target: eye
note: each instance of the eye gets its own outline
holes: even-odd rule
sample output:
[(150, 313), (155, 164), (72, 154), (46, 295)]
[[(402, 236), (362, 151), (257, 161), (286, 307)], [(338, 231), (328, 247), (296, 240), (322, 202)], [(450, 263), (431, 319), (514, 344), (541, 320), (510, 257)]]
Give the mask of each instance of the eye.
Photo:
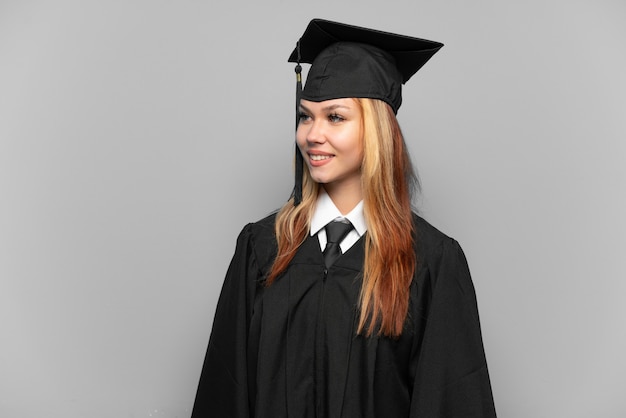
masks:
[(341, 115), (334, 113), (333, 114), (329, 114), (328, 117), (329, 121), (333, 123), (337, 123), (341, 122), (345, 120)]
[(298, 117), (298, 122), (305, 122), (310, 120), (311, 118), (309, 115), (303, 112), (299, 112)]

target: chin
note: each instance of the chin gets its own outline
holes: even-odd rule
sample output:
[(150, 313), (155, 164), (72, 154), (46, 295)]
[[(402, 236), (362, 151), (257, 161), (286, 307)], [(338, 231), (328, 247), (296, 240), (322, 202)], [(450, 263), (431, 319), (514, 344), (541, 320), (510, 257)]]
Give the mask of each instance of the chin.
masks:
[(333, 181), (327, 178), (321, 177), (312, 177), (314, 181), (320, 184), (324, 185), (332, 182)]
[(320, 184), (324, 184), (328, 183), (328, 178), (324, 176), (316, 175), (314, 173), (310, 172), (311, 177), (315, 182)]

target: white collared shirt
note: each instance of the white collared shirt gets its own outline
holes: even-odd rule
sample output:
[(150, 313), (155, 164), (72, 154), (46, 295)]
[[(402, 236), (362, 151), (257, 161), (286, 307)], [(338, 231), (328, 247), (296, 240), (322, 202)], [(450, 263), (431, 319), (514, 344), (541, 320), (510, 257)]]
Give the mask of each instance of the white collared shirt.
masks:
[(343, 254), (366, 232), (367, 228), (363, 212), (363, 201), (360, 201), (351, 212), (344, 216), (337, 208), (327, 193), (321, 188), (311, 222), (310, 236), (317, 234), (321, 249), (324, 250), (327, 242), (325, 227), (330, 221), (337, 220), (346, 219), (350, 221), (354, 227), (339, 245)]

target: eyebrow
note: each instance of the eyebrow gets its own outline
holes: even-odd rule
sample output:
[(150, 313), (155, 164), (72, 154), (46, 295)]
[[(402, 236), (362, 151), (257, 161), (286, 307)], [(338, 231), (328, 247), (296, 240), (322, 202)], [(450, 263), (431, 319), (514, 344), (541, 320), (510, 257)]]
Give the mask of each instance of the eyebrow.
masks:
[[(320, 109), (323, 111), (330, 111), (335, 110), (339, 108), (343, 108), (347, 110), (350, 110), (351, 108), (347, 106), (340, 104), (333, 104)], [(301, 104), (300, 104), (299, 108), (307, 112), (311, 113), (311, 110), (305, 106)]]

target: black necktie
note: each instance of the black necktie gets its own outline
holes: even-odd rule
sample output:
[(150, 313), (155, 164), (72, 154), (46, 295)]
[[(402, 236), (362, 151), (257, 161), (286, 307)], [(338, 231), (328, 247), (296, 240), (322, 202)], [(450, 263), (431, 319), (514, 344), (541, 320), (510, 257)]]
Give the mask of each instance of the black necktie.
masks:
[(328, 269), (341, 254), (340, 243), (353, 228), (352, 224), (348, 221), (344, 222), (340, 221), (333, 221), (325, 226), (327, 238), (327, 243), (323, 253), (326, 267)]

